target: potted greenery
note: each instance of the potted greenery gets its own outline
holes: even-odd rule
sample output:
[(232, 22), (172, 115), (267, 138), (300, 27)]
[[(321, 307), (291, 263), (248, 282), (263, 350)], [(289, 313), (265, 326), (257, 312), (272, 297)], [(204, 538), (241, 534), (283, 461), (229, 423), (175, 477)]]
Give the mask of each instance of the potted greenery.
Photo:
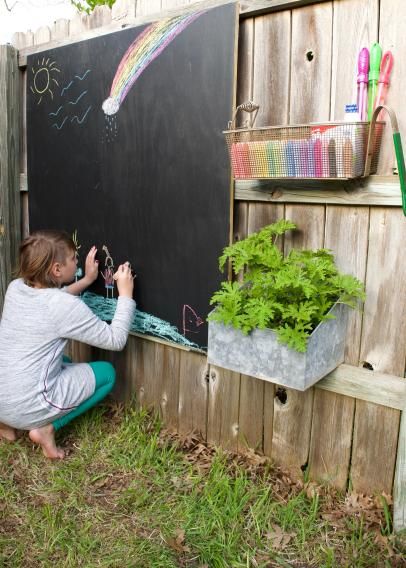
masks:
[(242, 280), (223, 282), (219, 291), (215, 292), (210, 302), (216, 306), (209, 316), (208, 362), (222, 367), (303, 391), (330, 372), (343, 361), (348, 311), (348, 307), (354, 308), (365, 297), (362, 283), (352, 276), (339, 273), (330, 250), (291, 250), (285, 257), (276, 245), (277, 239), (287, 231), (297, 228), (295, 224), (287, 220), (281, 220), (225, 248), (219, 260), (220, 270), (224, 269), (226, 262), (230, 261), (234, 275), (242, 274)]

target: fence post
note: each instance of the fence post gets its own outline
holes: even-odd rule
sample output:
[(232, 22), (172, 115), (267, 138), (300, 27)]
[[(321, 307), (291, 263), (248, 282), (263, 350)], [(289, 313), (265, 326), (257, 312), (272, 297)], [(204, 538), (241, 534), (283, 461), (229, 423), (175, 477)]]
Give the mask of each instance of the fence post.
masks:
[(20, 72), (18, 67), (17, 50), (9, 45), (0, 45), (0, 315), (3, 306), (5, 291), (12, 277), (11, 273), (16, 262), (20, 237), (20, 193), (19, 180), (20, 158), (20, 92), (19, 88)]

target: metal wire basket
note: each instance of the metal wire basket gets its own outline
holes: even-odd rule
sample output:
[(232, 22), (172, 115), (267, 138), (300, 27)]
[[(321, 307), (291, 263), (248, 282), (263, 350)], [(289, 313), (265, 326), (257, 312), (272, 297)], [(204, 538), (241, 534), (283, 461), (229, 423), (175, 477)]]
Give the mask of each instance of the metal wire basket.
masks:
[[(233, 174), (236, 179), (300, 178), (313, 179), (349, 179), (366, 176), (376, 172), (382, 137), (384, 122), (337, 122), (315, 123), (303, 125), (280, 126), (253, 128), (259, 106), (250, 101), (237, 107), (232, 120), (228, 125), (229, 129), (223, 132), (226, 138)], [(237, 114), (241, 110), (252, 114), (249, 128), (246, 123), (240, 129), (235, 126)], [(366, 156), (372, 154), (370, 163), (366, 172)]]

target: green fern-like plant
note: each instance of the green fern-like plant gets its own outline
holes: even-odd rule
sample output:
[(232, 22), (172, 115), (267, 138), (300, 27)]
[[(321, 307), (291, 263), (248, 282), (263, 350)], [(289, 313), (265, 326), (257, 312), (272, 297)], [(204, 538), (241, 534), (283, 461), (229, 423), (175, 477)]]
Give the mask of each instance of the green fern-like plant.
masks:
[(365, 297), (363, 284), (353, 276), (342, 274), (337, 269), (332, 252), (326, 249), (312, 250), (291, 250), (285, 258), (276, 244), (279, 237), (289, 230), (295, 229), (296, 225), (287, 219), (279, 221), (225, 248), (219, 259), (219, 270), (223, 270), (228, 260), (231, 264), (232, 270), (236, 276), (242, 273), (242, 282), (223, 282), (220, 289), (212, 296), (210, 304), (215, 305), (215, 309), (209, 316), (209, 320), (232, 326), (247, 334), (255, 328), (264, 329), (270, 328), (276, 332), (279, 341), (300, 352), (306, 352), (308, 338), (319, 323), (332, 317), (328, 312), (336, 302), (345, 304), (354, 309)]

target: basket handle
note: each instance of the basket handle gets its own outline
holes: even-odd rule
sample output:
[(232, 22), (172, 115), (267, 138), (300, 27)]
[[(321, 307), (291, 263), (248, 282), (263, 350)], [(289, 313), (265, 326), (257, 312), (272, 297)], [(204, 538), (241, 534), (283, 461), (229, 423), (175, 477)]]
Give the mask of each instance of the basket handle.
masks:
[(373, 137), (377, 119), (381, 111), (384, 110), (388, 113), (390, 119), (398, 171), (402, 200), (402, 207), (403, 213), (406, 217), (406, 172), (402, 144), (396, 115), (393, 109), (385, 105), (379, 105), (375, 110), (371, 118), (371, 124), (368, 139), (367, 152), (364, 175), (369, 175), (373, 154), (374, 152)]
[(235, 130), (236, 128), (235, 124), (238, 112), (241, 110), (251, 114), (251, 113), (255, 113), (250, 117), (249, 126), (248, 124), (248, 119), (241, 128), (245, 128), (248, 127), (252, 128), (256, 119), (258, 112), (260, 106), (252, 101), (248, 101), (238, 105), (234, 113), (232, 120), (228, 122), (228, 130)]

